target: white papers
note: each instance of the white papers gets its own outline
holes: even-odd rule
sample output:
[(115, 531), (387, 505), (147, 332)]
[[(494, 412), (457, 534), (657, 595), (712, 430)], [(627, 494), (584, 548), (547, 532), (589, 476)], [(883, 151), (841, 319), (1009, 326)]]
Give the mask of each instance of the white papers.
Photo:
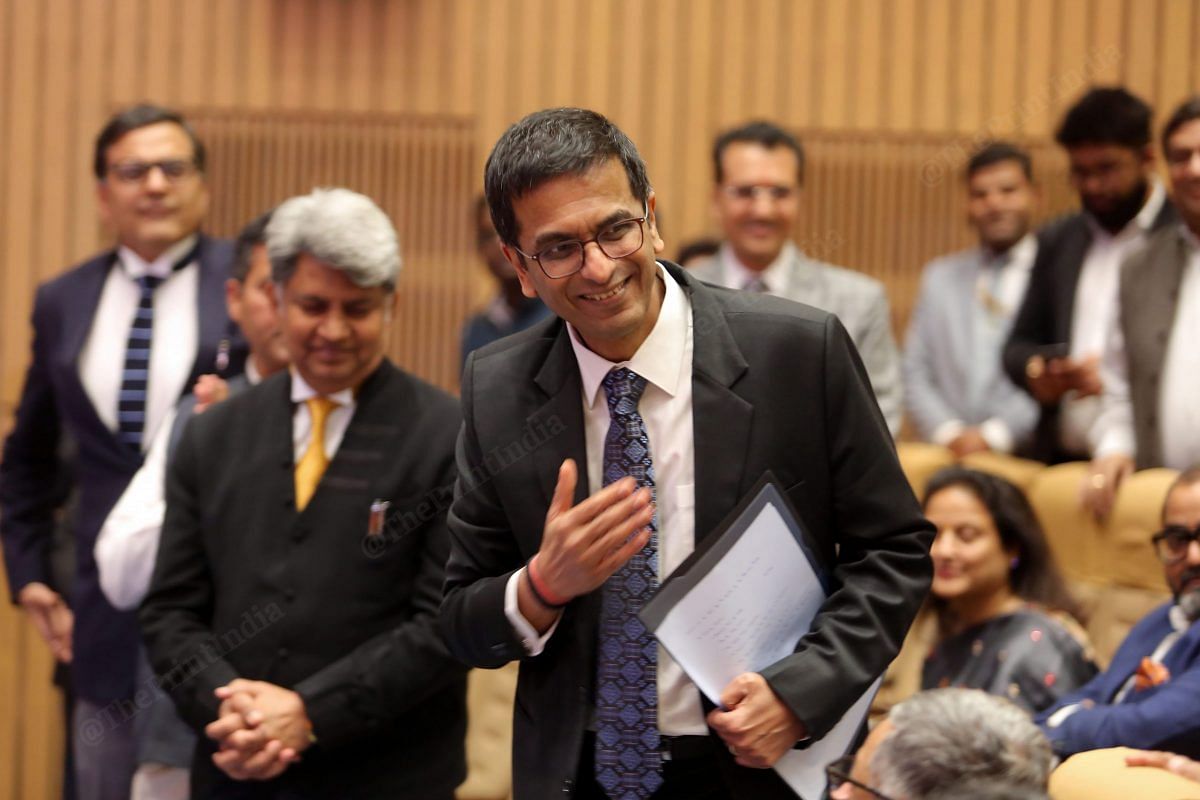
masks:
[[(717, 706), (722, 689), (737, 675), (762, 669), (793, 653), (797, 642), (810, 628), (827, 595), (821, 578), (800, 543), (800, 531), (777, 490), (768, 484), (714, 546), (683, 567), (687, 572), (671, 579), (642, 613), (647, 625), (702, 692)], [(788, 752), (774, 767), (804, 800), (816, 800), (825, 792), (825, 766), (845, 753), (858, 730), (878, 686), (878, 679), (828, 734), (805, 749)]]

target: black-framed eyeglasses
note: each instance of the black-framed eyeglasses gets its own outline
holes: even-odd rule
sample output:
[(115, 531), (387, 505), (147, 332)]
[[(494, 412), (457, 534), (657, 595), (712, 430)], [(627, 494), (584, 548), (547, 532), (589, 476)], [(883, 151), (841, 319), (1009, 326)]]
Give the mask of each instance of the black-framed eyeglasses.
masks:
[(644, 241), (644, 224), (648, 218), (648, 206), (644, 204), (644, 214), (640, 217), (619, 220), (604, 227), (590, 240), (569, 240), (554, 243), (533, 254), (527, 253), (514, 246), (515, 250), (523, 256), (537, 262), (544, 273), (551, 279), (565, 278), (582, 270), (584, 263), (584, 250), (586, 245), (594, 242), (605, 256), (613, 260), (627, 257), (640, 249)]
[(169, 182), (176, 182), (195, 173), (198, 168), (193, 160), (181, 159), (166, 159), (152, 162), (133, 161), (123, 162), (109, 165), (108, 172), (121, 182), (130, 184), (139, 183), (155, 168), (159, 169), (165, 179)]
[(843, 784), (847, 783), (867, 793), (878, 800), (892, 800), (888, 796), (869, 786), (850, 777), (850, 773), (854, 760), (854, 755), (847, 755), (827, 765), (825, 769), (828, 783), (827, 790), (831, 791)]
[(1200, 541), (1200, 526), (1194, 529), (1189, 529), (1183, 526), (1176, 525), (1167, 527), (1153, 535), (1152, 539), (1159, 559), (1165, 564), (1174, 564), (1186, 558), (1191, 542)]

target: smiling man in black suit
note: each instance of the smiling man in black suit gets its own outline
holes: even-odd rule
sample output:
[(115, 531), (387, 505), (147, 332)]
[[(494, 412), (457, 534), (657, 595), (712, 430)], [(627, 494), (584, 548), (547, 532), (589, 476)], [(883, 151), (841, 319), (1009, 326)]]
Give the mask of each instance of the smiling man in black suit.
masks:
[[(906, 483), (859, 357), (835, 316), (775, 297), (707, 287), (654, 255), (663, 249), (645, 166), (629, 138), (601, 115), (581, 109), (555, 109), (531, 114), (504, 133), (487, 161), (486, 190), (496, 228), (527, 295), (540, 297), (559, 317), (472, 353), (465, 367), (462, 398), (465, 423), (458, 444), (459, 481), (449, 520), (452, 542), (442, 619), (452, 651), (469, 663), (490, 668), (521, 658), (514, 731), (514, 787), (517, 800), (566, 795), (583, 798), (782, 798), (794, 796), (769, 767), (799, 741), (824, 735), (892, 659), (928, 586), (931, 531)], [(635, 618), (656, 587), (746, 495), (767, 469), (773, 471), (809, 525), (818, 554), (838, 586), (794, 654), (758, 672), (739, 675), (723, 692), (719, 711), (703, 704), (698, 692)], [(558, 431), (525, 457), (489, 471), (489, 457), (541, 430)]]
[[(192, 767), (193, 797), (450, 799), (464, 776), (465, 670), (451, 658), (438, 633), (436, 619), (448, 549), (444, 510), (454, 476), (453, 452), (459, 405), (445, 393), (394, 367), (384, 354), (400, 261), (395, 232), (386, 215), (364, 195), (332, 188), (287, 200), (274, 211), (267, 229), (267, 247), (279, 296), (280, 323), (292, 367), (213, 407), (189, 422), (168, 471), (166, 512), (154, 576), (140, 615), (152, 664), (185, 719), (203, 733)], [(403, 531), (377, 519), (387, 503)]]

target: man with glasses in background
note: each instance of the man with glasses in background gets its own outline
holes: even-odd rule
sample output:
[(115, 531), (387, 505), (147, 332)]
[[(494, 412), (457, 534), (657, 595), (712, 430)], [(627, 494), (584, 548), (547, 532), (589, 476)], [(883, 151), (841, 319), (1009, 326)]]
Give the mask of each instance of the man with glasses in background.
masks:
[[(856, 271), (826, 263), (801, 250), (793, 240), (800, 208), (805, 162), (802, 146), (792, 135), (770, 122), (753, 122), (721, 134), (713, 145), (714, 181), (713, 208), (726, 240), (717, 256), (691, 269), (698, 279), (725, 287), (773, 294), (836, 314), (850, 335), (864, 363), (876, 399), (894, 437), (899, 433), (903, 411), (901, 362), (891, 329), (891, 318), (885, 289), (880, 282)], [(822, 246), (816, 240), (810, 249)]]
[(1169, 751), (1194, 758), (1200, 757), (1200, 514), (1200, 466), (1183, 471), (1168, 491), (1163, 508), (1163, 529), (1152, 538), (1174, 600), (1147, 614), (1128, 634), (1105, 671), (1037, 717), (1057, 753), (1064, 757), (1081, 751), (1120, 746)]
[[(664, 249), (646, 167), (631, 140), (607, 119), (589, 110), (564, 108), (532, 113), (505, 132), (487, 160), (485, 185), (492, 218), (525, 294), (540, 297), (558, 317), (471, 353), (463, 374), (463, 428), (458, 441), (458, 483), (448, 522), (451, 542), (441, 619), (451, 651), (469, 665), (494, 668), (520, 658), (514, 729), (514, 797), (534, 800), (565, 794), (580, 800), (721, 800), (795, 797), (770, 767), (800, 741), (826, 734), (894, 656), (929, 583), (931, 528), (919, 513), (849, 335), (832, 314), (777, 298), (707, 286), (677, 266), (655, 259)], [(793, 654), (732, 679), (714, 710), (636, 616), (660, 584), (746, 497), (768, 469), (808, 524), (815, 554), (838, 584)]]
[[(133, 719), (137, 711), (135, 676), (139, 632), (134, 612), (115, 610), (101, 591), (92, 549), (100, 527), (143, 460), (143, 455), (169, 412), (202, 373), (239, 373), (244, 356), (241, 346), (231, 349), (223, 289), (232, 253), (230, 245), (198, 232), (208, 208), (204, 146), (177, 112), (143, 104), (118, 113), (107, 122), (96, 140), (93, 166), (101, 218), (115, 234), (116, 246), (39, 287), (34, 303), (32, 359), (0, 467), (0, 529), (10, 590), (60, 663), (69, 663), (75, 702), (71, 736), (78, 798), (128, 798), (136, 761)], [(63, 485), (71, 486), (74, 496), (67, 518), (75, 553), (69, 588), (51, 574), (50, 559), (53, 533), (64, 504)], [(73, 451), (69, 465), (58, 453)]]

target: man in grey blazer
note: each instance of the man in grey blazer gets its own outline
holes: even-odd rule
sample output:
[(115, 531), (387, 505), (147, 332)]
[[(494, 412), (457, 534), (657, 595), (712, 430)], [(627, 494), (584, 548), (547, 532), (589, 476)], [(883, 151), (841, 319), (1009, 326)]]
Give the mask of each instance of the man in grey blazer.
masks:
[(966, 168), (967, 218), (979, 237), (979, 246), (932, 260), (924, 269), (920, 291), (905, 340), (904, 371), (907, 410), (922, 439), (948, 447), (958, 458), (979, 451), (1024, 452), (1038, 419), (1038, 404), (1007, 377), (1002, 368), (1000, 353), (1013, 318), (1023, 298), (1038, 244), (1029, 229), (1037, 198), (1029, 155), (1012, 144), (997, 141), (974, 153)]
[[(647, 170), (632, 142), (603, 116), (582, 109), (550, 109), (523, 118), (503, 135), (487, 161), (486, 186), (493, 219), (526, 294), (540, 296), (558, 317), (471, 353), (464, 371), (457, 485), (448, 523), (451, 541), (441, 618), (451, 650), (466, 663), (492, 668), (521, 659), (514, 723), (514, 795), (519, 800), (553, 797), (674, 800), (782, 800), (795, 796), (769, 767), (800, 741), (824, 735), (891, 660), (929, 584), (931, 529), (914, 501), (853, 345), (836, 316), (779, 298), (709, 286), (654, 256), (663, 250)], [(817, 557), (837, 583), (807, 635), (780, 661), (733, 678), (714, 709), (640, 624), (636, 612), (661, 581), (710, 536), (769, 469), (807, 522)]]
[(1101, 414), (1091, 432), (1094, 449), (1091, 471), (1083, 489), (1085, 504), (1100, 516), (1108, 515), (1119, 483), (1134, 469), (1164, 466), (1182, 470), (1200, 461), (1200, 417), (1196, 412), (1200, 381), (1200, 357), (1196, 348), (1200, 337), (1200, 94), (1181, 104), (1165, 125), (1161, 139), (1175, 205), (1182, 222), (1165, 227), (1150, 237), (1145, 246), (1126, 260), (1121, 267), (1118, 329), (1110, 336), (1101, 365), (1104, 388)]
[[(722, 134), (715, 142), (713, 154), (715, 177), (713, 208), (726, 240), (717, 255), (691, 270), (701, 280), (726, 287), (768, 293), (813, 306), (835, 314), (848, 331), (864, 363), (876, 399), (894, 438), (901, 428), (903, 396), (900, 357), (892, 332), (888, 300), (882, 283), (859, 272), (825, 263), (804, 252), (793, 240), (802, 190), (805, 158), (801, 145), (792, 135), (770, 122), (753, 122)], [(821, 241), (809, 246), (820, 250)]]

